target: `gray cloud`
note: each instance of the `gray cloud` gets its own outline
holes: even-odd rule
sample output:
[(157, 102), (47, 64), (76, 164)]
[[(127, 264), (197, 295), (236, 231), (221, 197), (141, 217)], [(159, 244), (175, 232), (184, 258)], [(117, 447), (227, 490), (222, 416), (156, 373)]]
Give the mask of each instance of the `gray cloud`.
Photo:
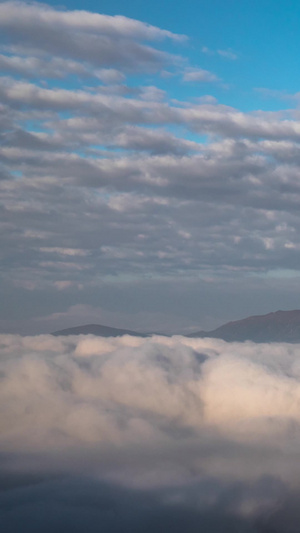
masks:
[[(0, 25), (4, 35), (13, 45), (12, 49), (22, 54), (27, 50), (29, 54), (33, 52), (38, 55), (45, 53), (57, 56), (73, 58), (77, 61), (85, 61), (96, 66), (102, 66), (121, 65), (129, 69), (154, 70), (171, 60), (173, 56), (142, 43), (146, 41), (153, 41), (167, 38), (177, 41), (185, 40), (184, 37), (139, 21), (120, 16), (115, 17), (82, 11), (71, 11), (56, 10), (45, 4), (31, 4), (23, 2), (3, 2), (0, 6)], [(172, 60), (176, 60), (175, 55)]]
[(24, 77), (34, 78), (38, 77), (53, 78), (62, 78), (66, 76), (66, 74), (75, 74), (83, 76), (89, 75), (89, 70), (80, 63), (75, 61), (68, 60), (61, 58), (47, 58), (16, 56), (0, 54), (0, 68), (3, 73), (10, 74), (10, 73), (20, 75)]
[(147, 40), (159, 39), (167, 37), (176, 40), (181, 40), (186, 38), (181, 35), (177, 35), (169, 31), (161, 29), (139, 21), (122, 16), (111, 16), (83, 11), (72, 11), (56, 10), (45, 4), (18, 2), (3, 2), (1, 5), (1, 25), (5, 28), (11, 28), (21, 32), (29, 29), (37, 23), (38, 27), (52, 29), (56, 26), (60, 29), (78, 29), (84, 31), (99, 32), (106, 35), (117, 36)]
[(21, 109), (27, 106), (37, 109), (41, 109), (57, 111), (72, 110), (77, 115), (83, 112), (85, 116), (92, 114), (110, 124), (110, 128), (119, 123), (123, 123), (181, 125), (193, 131), (230, 138), (243, 138), (258, 139), (263, 138), (280, 141), (299, 141), (300, 127), (298, 120), (287, 120), (287, 116), (283, 114), (266, 113), (244, 113), (236, 109), (218, 104), (182, 104), (173, 105), (166, 102), (153, 101), (151, 97), (147, 100), (114, 95), (108, 95), (92, 88), (88, 90), (73, 90), (44, 88), (28, 82), (18, 81), (8, 78), (2, 78), (0, 89), (2, 100), (14, 108)]

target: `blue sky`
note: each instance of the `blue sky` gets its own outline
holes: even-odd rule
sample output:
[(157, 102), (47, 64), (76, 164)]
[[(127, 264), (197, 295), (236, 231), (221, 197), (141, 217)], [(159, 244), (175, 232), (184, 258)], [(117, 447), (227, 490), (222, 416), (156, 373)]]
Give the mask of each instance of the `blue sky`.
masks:
[(298, 212), (300, 201), (299, 172), (300, 150), (299, 93), (299, 5), (295, 2), (154, 2), (120, 2), (49, 4), (7, 1), (0, 3), (1, 216), (3, 269), (0, 288), (2, 301), (10, 302), (0, 312), (1, 331), (41, 332), (92, 321), (132, 329), (175, 332), (210, 328), (243, 316), (299, 307), (300, 226)]

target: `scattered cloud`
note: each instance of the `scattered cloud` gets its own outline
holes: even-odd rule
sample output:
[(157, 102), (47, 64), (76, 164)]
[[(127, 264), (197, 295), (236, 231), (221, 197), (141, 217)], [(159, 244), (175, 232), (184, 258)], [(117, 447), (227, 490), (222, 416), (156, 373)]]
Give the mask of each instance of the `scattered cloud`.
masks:
[(209, 48), (205, 46), (202, 47), (202, 52), (207, 55), (210, 56), (218, 55), (226, 59), (233, 60), (239, 59), (238, 58), (238, 54), (232, 50), (230, 49), (220, 49), (214, 50)]
[[(105, 285), (111, 290), (114, 283), (118, 293), (131, 289), (134, 310), (122, 310), (121, 323), (131, 317), (127, 327), (134, 329), (136, 319), (156, 329), (164, 321), (172, 332), (185, 320), (184, 328), (203, 320), (207, 305), (205, 282), (220, 292), (232, 273), (244, 279), (243, 294), (254, 276), (266, 279), (274, 271), (293, 272), (299, 263), (299, 195), (300, 127), (297, 109), (273, 112), (247, 111), (220, 103), (215, 96), (207, 93), (207, 82), (218, 82), (217, 74), (193, 65), (177, 53), (184, 37), (133, 19), (60, 9), (37, 3), (5, 2), (0, 5), (1, 49), (0, 64), (3, 75), (0, 79), (0, 155), (2, 294), (5, 302), (8, 289), (20, 292), (15, 296), (20, 310), (27, 304), (37, 318), (65, 311), (79, 302), (83, 305), (103, 306), (99, 299)], [(198, 297), (203, 309), (194, 303), (192, 317), (186, 305), (181, 312), (164, 306), (160, 282), (194, 286), (186, 292), (191, 296), (199, 285)], [(140, 291), (146, 283), (152, 286), (152, 292), (161, 291), (156, 304), (146, 311)], [(198, 92), (195, 98), (185, 99), (167, 88), (171, 82), (181, 90)], [(240, 317), (227, 315), (227, 307), (207, 314), (215, 321)], [(10, 317), (2, 316), (1, 331), (17, 312), (9, 308)], [(110, 318), (110, 310), (122, 305), (114, 298), (105, 311)], [(54, 287), (57, 299), (53, 309), (50, 295)], [(267, 310), (275, 305), (271, 297)], [(171, 301), (168, 288), (165, 301)], [(161, 77), (170, 72), (171, 79)], [(106, 292), (104, 302), (110, 301)]]
[(231, 50), (225, 50), (219, 49), (218, 51), (217, 49), (217, 54), (222, 57), (227, 58), (225, 59), (236, 60), (238, 57), (238, 55), (234, 52)]
[(186, 69), (183, 75), (183, 80), (189, 82), (213, 82), (218, 81), (218, 79), (216, 75), (211, 72), (208, 71), (200, 68), (193, 68), (191, 67)]

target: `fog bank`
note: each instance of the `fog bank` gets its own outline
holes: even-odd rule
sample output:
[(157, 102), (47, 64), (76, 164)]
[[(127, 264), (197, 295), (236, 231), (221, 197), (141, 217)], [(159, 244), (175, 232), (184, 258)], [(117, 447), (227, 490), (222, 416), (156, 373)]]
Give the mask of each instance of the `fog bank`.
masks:
[(98, 531), (101, 524), (105, 531), (145, 531), (152, 530), (197, 531), (202, 528), (211, 531), (293, 531), (299, 521), (300, 460), (300, 350), (297, 344), (228, 343), (214, 339), (190, 339), (178, 336), (170, 338), (156, 336), (144, 339), (135, 337), (103, 338), (88, 336), (70, 337), (1, 335), (0, 390), (1, 419), (0, 456), (2, 473), (0, 504), (3, 510), (3, 528), (18, 532), (23, 520), (27, 520), (29, 530)]

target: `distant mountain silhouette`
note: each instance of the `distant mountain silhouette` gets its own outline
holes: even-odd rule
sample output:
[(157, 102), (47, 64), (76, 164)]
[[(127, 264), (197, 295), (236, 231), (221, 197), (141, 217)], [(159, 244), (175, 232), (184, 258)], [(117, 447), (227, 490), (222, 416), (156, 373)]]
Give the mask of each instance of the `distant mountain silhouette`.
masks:
[(286, 311), (278, 311), (263, 315), (251, 316), (241, 320), (229, 322), (211, 331), (201, 331), (187, 335), (190, 337), (196, 337), (205, 338), (203, 337), (219, 338), (228, 341), (243, 341), (250, 340), (256, 342), (289, 342), (291, 343), (300, 342), (300, 310)]
[(87, 325), (79, 326), (65, 329), (53, 332), (52, 335), (58, 336), (79, 335), (86, 335), (90, 334), (103, 337), (115, 337), (124, 335), (128, 335), (142, 337), (147, 337), (150, 335), (143, 333), (139, 333), (134, 331), (116, 328), (101, 325), (93, 324), (89, 324)]
[[(293, 343), (300, 342), (300, 310), (284, 311), (280, 311), (282, 310), (264, 315), (251, 316), (245, 319), (229, 322), (211, 331), (201, 331), (189, 334), (187, 337), (201, 338), (207, 337), (216, 338), (231, 342), (235, 341), (240, 342), (248, 340), (256, 342), (288, 342)], [(115, 337), (124, 335), (128, 335), (140, 337), (149, 337), (152, 333), (142, 333), (130, 330), (123, 329), (94, 324), (89, 324), (56, 331), (52, 334), (56, 336), (79, 335), (86, 335), (90, 334), (105, 337)]]

